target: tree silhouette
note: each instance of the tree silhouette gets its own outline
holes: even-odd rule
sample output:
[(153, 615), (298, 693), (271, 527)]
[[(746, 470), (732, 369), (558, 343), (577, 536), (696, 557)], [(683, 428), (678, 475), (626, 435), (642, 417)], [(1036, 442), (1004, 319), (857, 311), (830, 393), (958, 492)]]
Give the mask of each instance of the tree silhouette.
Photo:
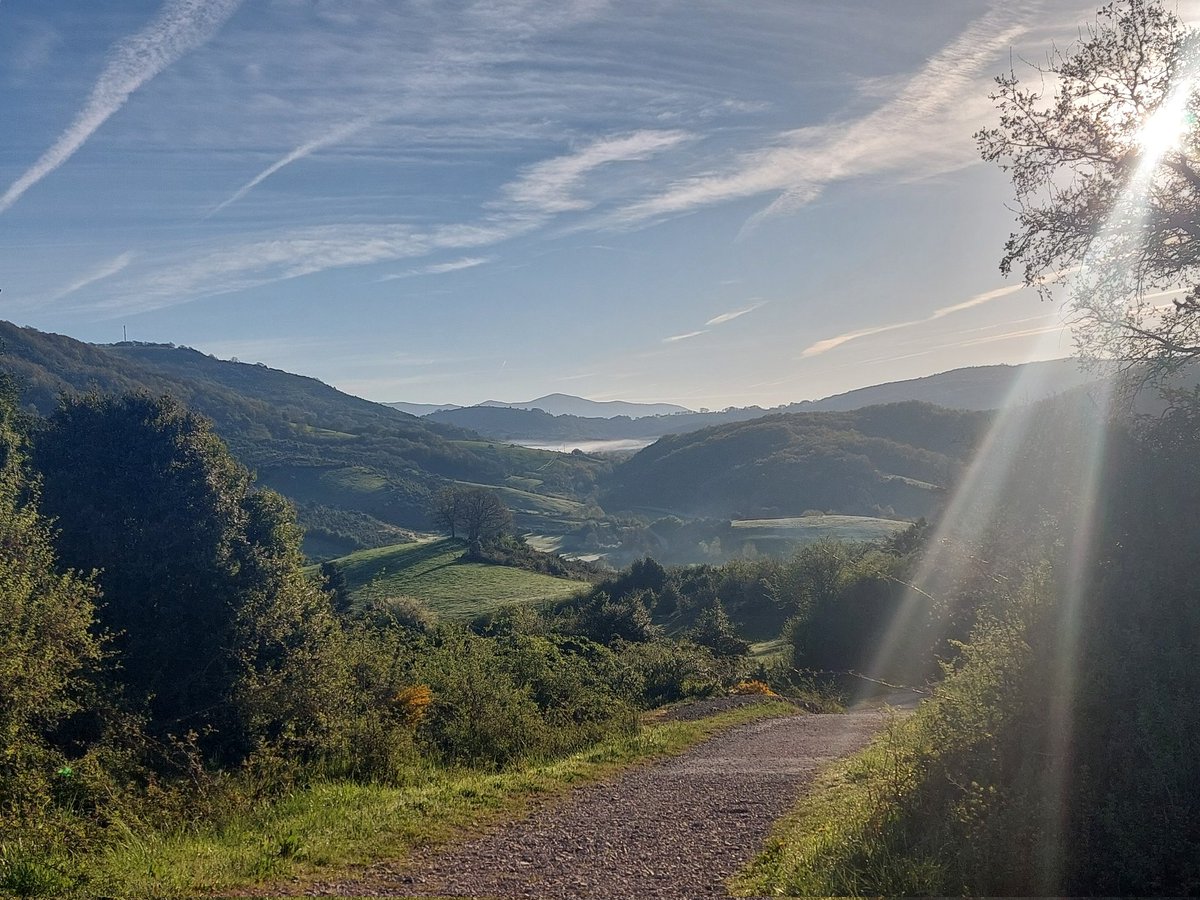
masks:
[(1025, 283), (1049, 298), (1065, 290), (1076, 315), (1076, 335), (1084, 349), (1097, 356), (1113, 356), (1140, 368), (1145, 377), (1159, 378), (1200, 357), (1200, 136), (1196, 124), (1200, 47), (1196, 36), (1158, 2), (1130, 0), (1101, 8), (1095, 23), (1066, 52), (1056, 50), (1022, 82), (1014, 70), (999, 77), (992, 98), (999, 114), (998, 125), (975, 135), (984, 160), (1000, 163), (1015, 188), (1018, 229), (1006, 243), (1001, 272), (1021, 271)]

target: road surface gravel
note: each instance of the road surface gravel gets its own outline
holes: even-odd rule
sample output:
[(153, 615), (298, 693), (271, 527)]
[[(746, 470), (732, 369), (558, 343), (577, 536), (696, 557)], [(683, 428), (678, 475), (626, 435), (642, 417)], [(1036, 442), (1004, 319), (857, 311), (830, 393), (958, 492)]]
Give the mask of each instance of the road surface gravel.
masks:
[(764, 720), (731, 729), (672, 759), (629, 770), (609, 781), (581, 787), (513, 822), (498, 825), (482, 835), (456, 844), (418, 851), (403, 861), (379, 864), (356, 874), (354, 879), (316, 884), (305, 893), (318, 896), (406, 896), (600, 899), (727, 897), (725, 882), (758, 852), (776, 819), (791, 808), (802, 789), (825, 763), (860, 749), (883, 724), (885, 714), (875, 708), (840, 714), (811, 714)]

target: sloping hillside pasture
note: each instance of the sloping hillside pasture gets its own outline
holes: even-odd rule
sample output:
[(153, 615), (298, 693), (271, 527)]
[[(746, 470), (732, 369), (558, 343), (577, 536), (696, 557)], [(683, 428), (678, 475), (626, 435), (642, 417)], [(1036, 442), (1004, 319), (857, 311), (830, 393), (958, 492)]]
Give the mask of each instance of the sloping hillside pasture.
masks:
[(462, 543), (449, 540), (412, 543), (356, 552), (333, 562), (344, 574), (353, 599), (359, 601), (405, 596), (420, 599), (441, 617), (452, 620), (467, 620), (511, 604), (536, 603), (564, 599), (588, 587), (586, 583), (498, 565), (460, 560), (463, 550)]

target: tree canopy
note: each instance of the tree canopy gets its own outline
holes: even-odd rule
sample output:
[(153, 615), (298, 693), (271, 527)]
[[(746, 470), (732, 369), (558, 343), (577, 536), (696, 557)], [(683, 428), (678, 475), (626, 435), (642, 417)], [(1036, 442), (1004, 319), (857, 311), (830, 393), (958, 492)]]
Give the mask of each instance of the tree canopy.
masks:
[(95, 589), (90, 581), (75, 574), (57, 572), (50, 527), (38, 511), (36, 485), (26, 471), (24, 441), (15, 423), (14, 391), (8, 378), (0, 375), (0, 834), (7, 822), (47, 803), (50, 776), (61, 760), (53, 746), (54, 731), (85, 707), (88, 675), (93, 674), (102, 657), (102, 643), (93, 631)]
[[(317, 703), (308, 690), (328, 689), (335, 676), (317, 680), (318, 660), (335, 631), (327, 597), (304, 577), (294, 512), (277, 493), (253, 490), (251, 475), (233, 458), (208, 421), (166, 397), (131, 394), (119, 397), (66, 398), (36, 443), (36, 462), (43, 475), (45, 508), (60, 529), (58, 542), (63, 563), (80, 571), (95, 571), (104, 597), (99, 620), (115, 635), (113, 645), (119, 660), (118, 678), (131, 702), (145, 703), (153, 731), (170, 734), (211, 731), (209, 745), (223, 754), (245, 753), (254, 740), (278, 737), (283, 718), (268, 719), (262, 697), (276, 694), (275, 711)], [(293, 721), (318, 723), (318, 716)]]
[(430, 513), (438, 527), (449, 533), (452, 538), (462, 537), (472, 544), (490, 541), (511, 530), (513, 524), (512, 515), (497, 492), (486, 488), (450, 485), (441, 489), (435, 494), (431, 504)]
[(1195, 34), (1155, 0), (1128, 0), (1101, 8), (1096, 21), (1066, 50), (1055, 50), (1023, 78), (1014, 70), (999, 77), (993, 97), (999, 124), (976, 135), (982, 156), (1009, 173), (1015, 190), (1018, 230), (1008, 239), (1000, 270), (1021, 272), (1025, 283), (1049, 298), (1065, 290), (1076, 315), (1076, 333), (1084, 349), (1095, 355), (1117, 357), (1159, 378), (1200, 357), (1200, 132), (1195, 127), (1200, 104), (1196, 89), (1200, 68), (1200, 45)]

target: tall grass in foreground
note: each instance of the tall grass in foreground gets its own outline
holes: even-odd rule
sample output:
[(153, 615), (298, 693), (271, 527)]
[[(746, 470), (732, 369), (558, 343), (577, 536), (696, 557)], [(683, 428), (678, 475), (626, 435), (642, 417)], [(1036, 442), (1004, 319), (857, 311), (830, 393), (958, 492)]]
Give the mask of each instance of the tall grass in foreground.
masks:
[(827, 769), (794, 810), (778, 824), (765, 849), (731, 885), (736, 895), (838, 896), (990, 894), (998, 884), (1017, 888), (1003, 893), (1035, 894), (1037, 831), (1046, 808), (1036, 795), (1039, 779), (1011, 767), (1036, 765), (1041, 747), (1014, 747), (1029, 731), (1018, 726), (1024, 699), (1035, 693), (1040, 675), (1031, 664), (1031, 635), (1046, 606), (1045, 586), (1035, 578), (1025, 589), (1008, 617), (980, 624), (971, 643), (961, 645), (963, 658), (958, 668), (910, 718), (894, 718), (864, 751)]
[(342, 867), (402, 856), (412, 848), (446, 840), (458, 829), (519, 812), (529, 799), (602, 778), (632, 763), (678, 754), (720, 730), (755, 719), (795, 713), (791, 704), (770, 702), (730, 711), (705, 720), (650, 725), (632, 734), (605, 739), (585, 750), (553, 762), (520, 763), (498, 773), (425, 765), (414, 766), (407, 784), (390, 786), (328, 781), (304, 787), (218, 826), (138, 833), (130, 829), (100, 856), (83, 862), (79, 894), (141, 898), (173, 897), (232, 890), (256, 883), (285, 879), (312, 880)]

